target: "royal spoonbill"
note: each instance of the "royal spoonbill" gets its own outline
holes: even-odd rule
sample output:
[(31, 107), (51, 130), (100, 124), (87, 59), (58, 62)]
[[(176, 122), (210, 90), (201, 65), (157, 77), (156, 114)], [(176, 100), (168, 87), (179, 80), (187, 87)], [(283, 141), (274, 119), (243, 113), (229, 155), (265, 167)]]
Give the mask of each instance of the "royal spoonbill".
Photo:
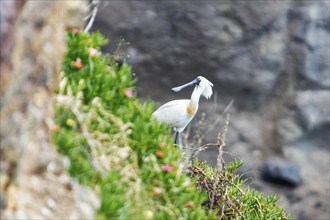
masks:
[(199, 76), (191, 82), (171, 89), (174, 92), (178, 92), (185, 88), (191, 86), (195, 86), (190, 99), (184, 99), (174, 100), (167, 103), (158, 108), (153, 114), (153, 117), (160, 122), (167, 124), (171, 127), (173, 127), (176, 133), (175, 136), (175, 144), (178, 144), (180, 134), (194, 117), (198, 109), (199, 104), (199, 100), (201, 95), (208, 99), (212, 96), (212, 88), (213, 84), (203, 76)]

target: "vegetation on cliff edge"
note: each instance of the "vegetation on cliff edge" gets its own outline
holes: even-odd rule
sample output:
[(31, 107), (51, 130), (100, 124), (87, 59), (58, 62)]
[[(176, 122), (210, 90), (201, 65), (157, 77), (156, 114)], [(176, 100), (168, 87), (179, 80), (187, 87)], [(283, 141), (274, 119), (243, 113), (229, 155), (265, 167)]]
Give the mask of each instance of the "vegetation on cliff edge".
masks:
[(112, 57), (101, 52), (101, 48), (108, 42), (100, 33), (84, 34), (80, 30), (74, 29), (68, 33), (67, 50), (63, 63), (63, 70), (57, 92), (57, 103), (55, 121), (58, 127), (54, 133), (54, 140), (60, 153), (67, 156), (71, 162), (69, 169), (70, 174), (81, 183), (90, 187), (96, 191), (101, 199), (101, 206), (97, 216), (104, 219), (114, 218), (127, 219), (214, 219), (218, 218), (227, 219), (288, 219), (281, 208), (276, 205), (277, 198), (273, 196), (265, 197), (256, 191), (243, 187), (243, 182), (235, 172), (242, 162), (236, 161), (223, 166), (221, 170), (213, 169), (204, 163), (196, 161), (186, 171), (182, 168), (186, 165), (180, 163), (181, 155), (178, 149), (174, 147), (170, 129), (165, 125), (157, 123), (150, 117), (155, 108), (155, 104), (150, 101), (142, 103), (136, 98), (135, 81), (131, 68), (128, 64), (118, 65)]

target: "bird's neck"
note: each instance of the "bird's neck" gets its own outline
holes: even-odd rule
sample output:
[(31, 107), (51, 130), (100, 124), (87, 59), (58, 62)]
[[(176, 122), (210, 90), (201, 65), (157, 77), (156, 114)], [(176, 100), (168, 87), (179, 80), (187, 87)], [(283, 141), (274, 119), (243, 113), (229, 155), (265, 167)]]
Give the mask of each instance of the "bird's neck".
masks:
[(202, 92), (202, 90), (200, 90), (200, 89), (196, 87), (193, 92), (191, 96), (190, 102), (189, 105), (193, 107), (197, 110), (199, 102), (200, 97)]

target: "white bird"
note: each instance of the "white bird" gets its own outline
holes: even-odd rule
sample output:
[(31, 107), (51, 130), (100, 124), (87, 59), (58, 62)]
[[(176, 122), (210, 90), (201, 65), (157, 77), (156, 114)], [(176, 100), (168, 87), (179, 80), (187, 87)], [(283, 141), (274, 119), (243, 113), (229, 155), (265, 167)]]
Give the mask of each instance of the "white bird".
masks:
[(173, 127), (176, 133), (175, 138), (175, 144), (178, 144), (179, 137), (181, 133), (194, 117), (198, 109), (199, 104), (199, 100), (201, 95), (208, 99), (212, 96), (212, 88), (213, 84), (204, 77), (203, 76), (199, 76), (191, 82), (181, 86), (175, 87), (171, 89), (174, 92), (178, 92), (187, 87), (191, 86), (195, 86), (190, 100), (188, 99), (184, 99), (174, 100), (167, 103), (158, 108), (153, 114), (153, 117), (160, 122), (167, 124), (171, 127)]

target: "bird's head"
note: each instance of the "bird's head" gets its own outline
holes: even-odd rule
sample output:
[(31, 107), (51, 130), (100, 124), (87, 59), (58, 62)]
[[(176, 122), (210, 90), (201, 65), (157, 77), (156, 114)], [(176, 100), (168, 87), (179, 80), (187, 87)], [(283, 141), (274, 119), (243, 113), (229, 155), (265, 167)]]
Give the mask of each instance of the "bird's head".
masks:
[(213, 84), (208, 80), (204, 77), (202, 76), (198, 76), (197, 78), (190, 82), (181, 86), (175, 87), (171, 89), (174, 92), (178, 92), (185, 88), (192, 86), (195, 86), (195, 89), (197, 89), (201, 91), (201, 93), (200, 94), (204, 96), (207, 99), (209, 99), (212, 95), (213, 94), (212, 89)]
[(202, 91), (201, 95), (202, 95), (207, 99), (209, 99), (212, 95), (213, 93), (212, 88), (213, 84), (208, 80), (204, 77), (202, 76), (200, 76), (195, 79), (196, 81), (200, 81), (199, 82), (198, 86), (196, 83), (196, 87), (197, 85)]

